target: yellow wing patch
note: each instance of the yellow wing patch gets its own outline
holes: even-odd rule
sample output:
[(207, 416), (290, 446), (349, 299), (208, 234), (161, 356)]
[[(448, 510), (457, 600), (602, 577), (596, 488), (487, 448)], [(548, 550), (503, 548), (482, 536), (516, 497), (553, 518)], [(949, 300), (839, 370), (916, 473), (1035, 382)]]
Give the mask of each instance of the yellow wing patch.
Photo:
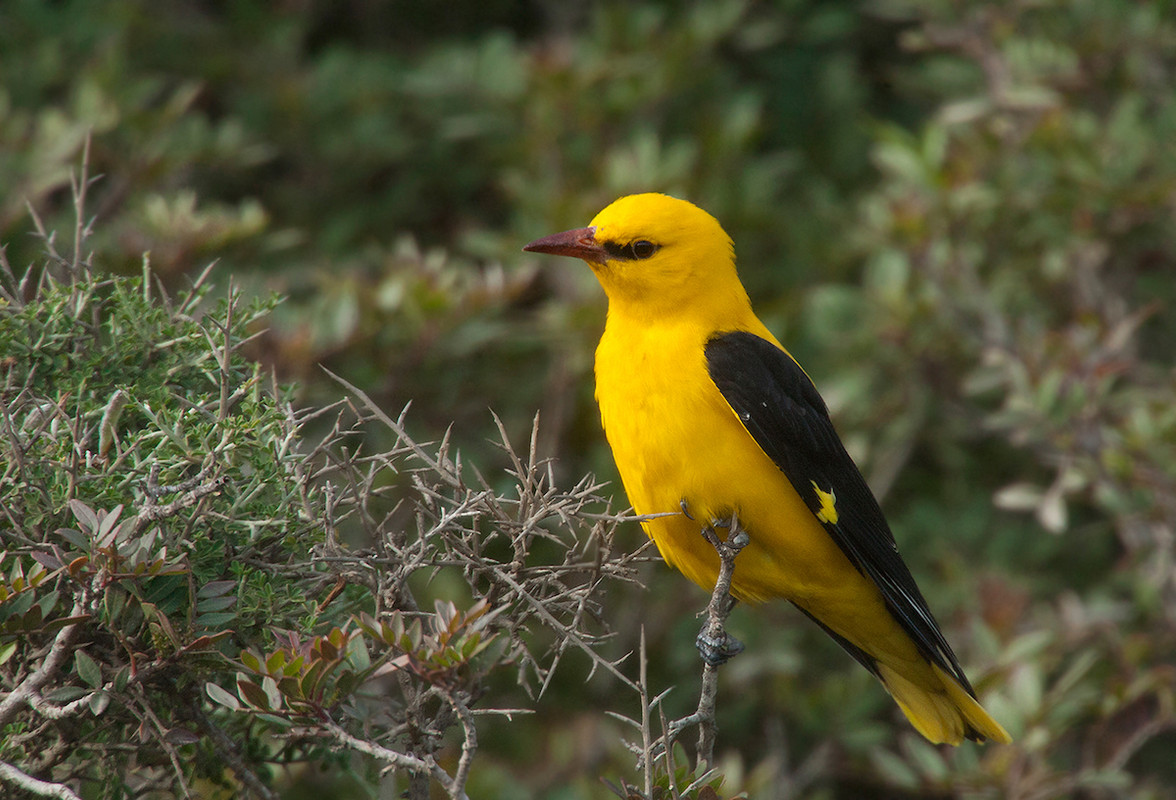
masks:
[(835, 495), (831, 490), (827, 492), (821, 489), (815, 481), (811, 481), (813, 488), (821, 504), (821, 508), (816, 514), (817, 518), (822, 522), (828, 524), (837, 524), (839, 516), (835, 505), (836, 501)]

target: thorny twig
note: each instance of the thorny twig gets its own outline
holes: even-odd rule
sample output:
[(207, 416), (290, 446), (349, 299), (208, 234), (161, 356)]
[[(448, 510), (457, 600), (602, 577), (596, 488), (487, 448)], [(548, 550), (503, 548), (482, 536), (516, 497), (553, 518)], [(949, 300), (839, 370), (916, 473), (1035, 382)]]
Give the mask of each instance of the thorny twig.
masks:
[[(735, 602), (730, 593), (736, 557), (749, 541), (747, 534), (740, 527), (734, 514), (727, 525), (716, 521), (702, 529), (702, 534), (715, 548), (720, 558), (719, 574), (706, 611), (706, 619), (698, 639), (699, 649), (704, 661), (698, 708), (693, 714), (673, 722), (666, 734), (667, 749), (684, 729), (692, 725), (699, 726), (698, 761), (710, 767), (714, 765), (714, 747), (716, 730), (715, 709), (718, 685), (718, 668), (728, 659), (742, 650), (742, 645), (727, 634), (724, 628), (725, 622)], [(715, 527), (727, 527), (728, 533), (725, 541), (718, 538)]]
[(125, 708), (140, 721), (140, 730), (153, 729), (155, 742), (166, 755), (170, 763), (182, 796), (187, 797), (191, 796), (180, 758), (175, 746), (169, 739), (169, 728), (157, 715), (141, 684), (136, 684), (128, 702), (124, 703)]
[(431, 775), (452, 797), (465, 798), (464, 790), (454, 794), (454, 780), (430, 757), (421, 758), (396, 751), (354, 736), (332, 720), (327, 720), (322, 723), (323, 729), (329, 733), (338, 743), (371, 756), (391, 766), (411, 772), (421, 772)]
[(460, 693), (450, 691), (442, 689), (441, 692), (450, 705), (458, 719), (462, 728), (463, 740), (460, 758), (452, 779), (451, 796), (455, 793), (464, 793), (464, 787), (468, 779), (474, 754), (477, 750), (478, 742), (475, 724), (466, 700)]
[(237, 746), (227, 734), (209, 718), (198, 702), (192, 701), (190, 705), (190, 709), (198, 725), (210, 739), (216, 752), (232, 769), (238, 780), (257, 796), (265, 800), (277, 800), (277, 794), (263, 783), (259, 777), (251, 770), (241, 757)]
[[(302, 462), (313, 465), (301, 474), (321, 486), (330, 483), (330, 520), (323, 519), (321, 506), (313, 516), (331, 536), (313, 555), (312, 562), (337, 577), (366, 585), (377, 599), (377, 616), (421, 616), (425, 601), (409, 583), (414, 575), (434, 575), (441, 569), (459, 570), (477, 598), (502, 611), (485, 633), (496, 636), (507, 647), (495, 658), (518, 669), (520, 683), (535, 697), (532, 681), (537, 679), (540, 695), (565, 652), (582, 651), (596, 669), (602, 667), (627, 686), (637, 688), (598, 648), (607, 635), (599, 602), (600, 587), (609, 580), (634, 580), (634, 565), (648, 556), (614, 550), (611, 540), (619, 524), (633, 517), (609, 512), (591, 476), (567, 490), (556, 487), (549, 465), (536, 454), (534, 426), (529, 449), (515, 451), (500, 420), (495, 420), (509, 464), (504, 473), (514, 478), (513, 490), (503, 491), (476, 472), (468, 474), (446, 437), (431, 445), (420, 444), (407, 433), (402, 419), (384, 413), (370, 398), (344, 382), (355, 395), (350, 426), (337, 420), (324, 442), (336, 442), (372, 423), (393, 434), (393, 445), (371, 455), (320, 446)], [(331, 738), (410, 775), (409, 796), (427, 796), (427, 779), (439, 784), (449, 797), (461, 797), (479, 746), (475, 715), (514, 713), (515, 709), (470, 709), (469, 698), (478, 692), (479, 667), (469, 666), (468, 684), (433, 682), (430, 689), (402, 669), (396, 673), (405, 708), (415, 708), (412, 727), (420, 731), (457, 729), (461, 744), (454, 765), (441, 769), (427, 740), (387, 746), (387, 732), (378, 738), (353, 728), (348, 719), (337, 717), (328, 729)], [(349, 551), (334, 532), (343, 518), (361, 526), (375, 551)], [(545, 653), (531, 652), (529, 631), (537, 625), (555, 634)], [(534, 544), (542, 539), (556, 545), (564, 554), (553, 562), (536, 559)], [(420, 701), (429, 696), (443, 700), (440, 707), (426, 712)]]
[[(643, 797), (652, 798), (655, 760), (664, 759), (664, 774), (673, 776), (676, 772), (673, 754), (673, 744), (685, 729), (694, 725), (699, 726), (698, 762), (706, 767), (680, 795), (687, 796), (713, 778), (714, 773), (715, 711), (718, 682), (718, 667), (742, 650), (742, 644), (725, 632), (724, 624), (735, 603), (730, 593), (736, 556), (749, 542), (748, 536), (739, 526), (736, 516), (726, 521), (714, 520), (700, 532), (716, 550), (720, 558), (720, 569), (712, 595), (705, 611), (706, 619), (698, 637), (697, 644), (704, 663), (698, 707), (694, 713), (672, 722), (666, 720), (661, 704), (669, 689), (650, 700), (647, 685), (644, 627), (641, 631), (639, 678), (636, 688), (640, 698), (642, 712), (640, 721), (612, 712), (605, 713), (640, 730), (642, 738), (640, 744), (629, 744), (630, 749), (638, 755), (638, 769), (642, 770), (645, 786)], [(657, 741), (652, 739), (652, 716), (655, 708), (659, 711), (660, 726), (664, 733)], [(613, 789), (620, 796), (625, 797), (637, 792), (633, 787)], [(726, 540), (720, 539), (714, 528), (721, 528), (728, 530)]]
[[(157, 482), (160, 469), (158, 462), (153, 462), (147, 481), (146, 497), (135, 519), (135, 532), (140, 531), (151, 523), (173, 515), (184, 509), (194, 506), (207, 496), (216, 493), (225, 482), (224, 476), (208, 477), (216, 465), (212, 463), (191, 479), (175, 486), (159, 486)], [(183, 492), (177, 499), (165, 504), (157, 504), (156, 499), (162, 495)]]
[(642, 722), (641, 726), (642, 740), (643, 770), (645, 797), (652, 797), (654, 777), (654, 764), (651, 717), (652, 705), (649, 701), (647, 686), (647, 666), (648, 662), (646, 644), (645, 630), (643, 625), (640, 632), (639, 673), (639, 693), (642, 706)]

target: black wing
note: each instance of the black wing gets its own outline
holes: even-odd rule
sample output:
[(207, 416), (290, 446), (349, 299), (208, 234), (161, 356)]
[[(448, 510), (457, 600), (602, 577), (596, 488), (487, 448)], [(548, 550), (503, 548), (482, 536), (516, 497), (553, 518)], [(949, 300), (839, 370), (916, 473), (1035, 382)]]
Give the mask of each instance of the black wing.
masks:
[[(818, 490), (834, 495), (836, 521), (819, 520), (854, 566), (878, 586), (891, 612), (930, 660), (951, 673), (969, 693), (974, 693), (899, 553), (892, 534), (877, 501), (835, 431), (824, 402), (809, 377), (789, 355), (770, 342), (747, 332), (730, 332), (713, 335), (704, 348), (709, 375), (756, 443), (777, 464), (816, 517), (824, 508)], [(873, 658), (835, 634), (834, 638), (862, 664), (875, 673)]]

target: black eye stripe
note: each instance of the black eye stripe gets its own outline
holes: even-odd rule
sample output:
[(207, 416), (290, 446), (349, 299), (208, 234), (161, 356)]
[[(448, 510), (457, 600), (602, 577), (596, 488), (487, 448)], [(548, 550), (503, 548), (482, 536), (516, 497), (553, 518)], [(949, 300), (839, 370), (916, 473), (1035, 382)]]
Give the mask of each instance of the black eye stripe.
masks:
[(611, 258), (620, 259), (624, 259), (628, 258), (627, 249), (626, 245), (613, 241), (606, 241), (602, 243), (605, 250)]
[(660, 247), (649, 240), (640, 239), (631, 242), (623, 243), (615, 241), (606, 241), (601, 244), (610, 257), (619, 260), (641, 260), (650, 258)]

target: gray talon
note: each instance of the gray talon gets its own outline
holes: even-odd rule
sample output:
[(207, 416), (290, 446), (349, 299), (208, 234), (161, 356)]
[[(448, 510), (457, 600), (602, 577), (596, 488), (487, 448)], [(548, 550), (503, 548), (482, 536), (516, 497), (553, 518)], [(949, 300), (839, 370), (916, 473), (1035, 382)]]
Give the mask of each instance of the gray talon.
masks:
[(696, 646), (703, 661), (709, 665), (715, 667), (720, 666), (743, 651), (745, 647), (743, 643), (724, 632), (717, 638), (709, 636), (704, 632), (700, 632), (696, 640)]

